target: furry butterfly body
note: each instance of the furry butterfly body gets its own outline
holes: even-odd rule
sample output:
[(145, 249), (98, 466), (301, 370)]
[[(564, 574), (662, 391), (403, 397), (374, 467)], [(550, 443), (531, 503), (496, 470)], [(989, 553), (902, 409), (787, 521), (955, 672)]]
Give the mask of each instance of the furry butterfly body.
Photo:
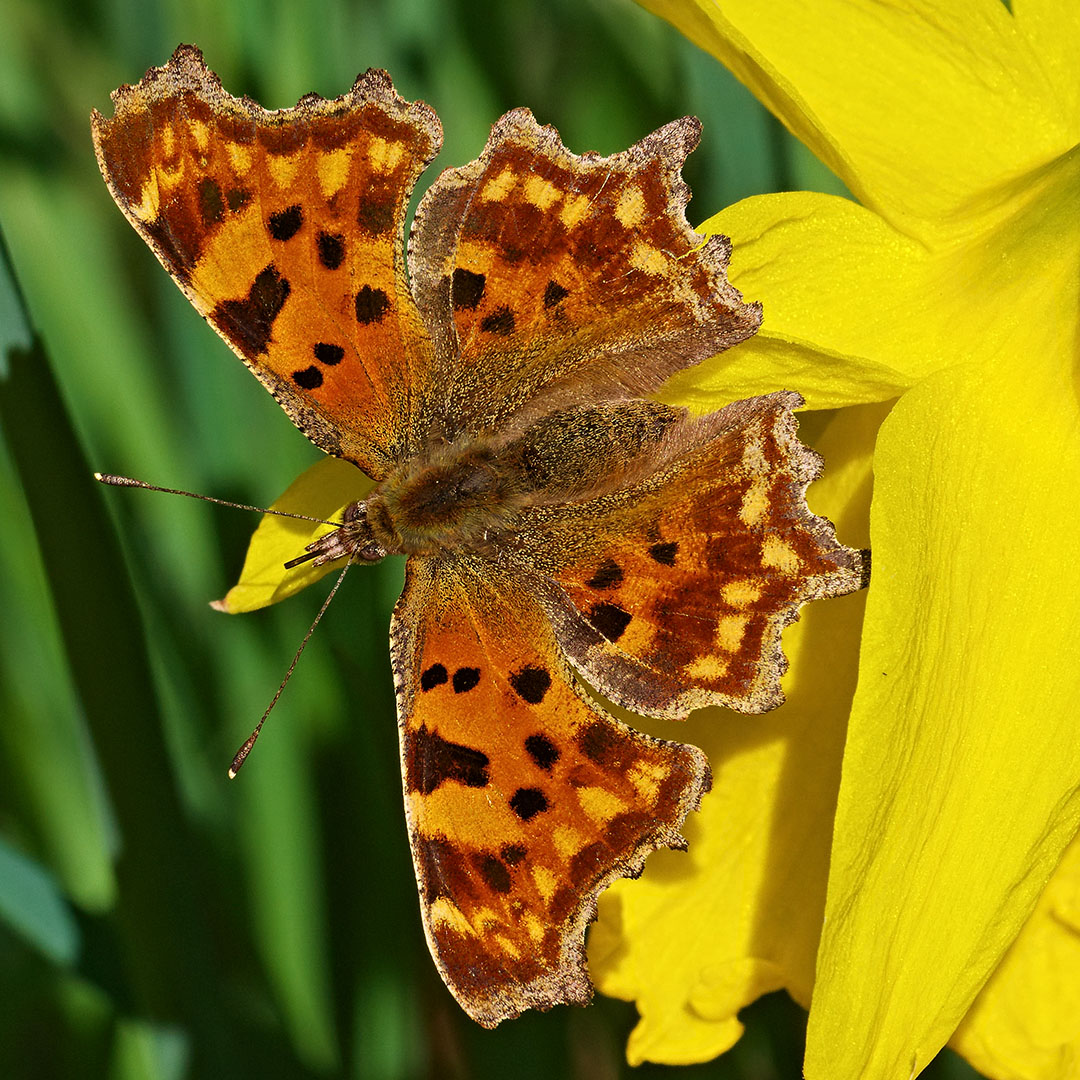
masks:
[(621, 155), (575, 155), (524, 109), (503, 116), (478, 161), (443, 173), (421, 201), (405, 254), (404, 210), (416, 179), (438, 148), (442, 132), (432, 110), (398, 97), (384, 72), (369, 72), (338, 100), (307, 97), (277, 113), (225, 93), (196, 50), (182, 45), (167, 65), (115, 93), (116, 116), (92, 120), (99, 162), (114, 198), (178, 284), (312, 441), (378, 481), (368, 498), (345, 509), (340, 526), (308, 547), (315, 563), (407, 556), (406, 585), (391, 626), (406, 815), (427, 941), (447, 985), (471, 1016), (489, 1027), (528, 1008), (589, 999), (582, 940), (600, 892), (616, 877), (638, 874), (650, 850), (682, 846), (681, 824), (710, 786), (709, 764), (697, 748), (643, 736), (609, 714), (582, 687), (579, 676), (620, 706), (672, 720), (708, 703), (756, 713), (780, 704), (781, 632), (807, 600), (851, 591), (862, 583), (863, 556), (838, 544), (830, 524), (807, 511), (804, 491), (821, 466), (794, 434), (798, 394), (782, 391), (699, 417), (647, 398), (667, 376), (748, 338), (761, 320), (725, 279), (729, 247), (721, 236), (703, 242), (686, 224), (681, 164), (699, 136), (696, 120), (676, 120)]

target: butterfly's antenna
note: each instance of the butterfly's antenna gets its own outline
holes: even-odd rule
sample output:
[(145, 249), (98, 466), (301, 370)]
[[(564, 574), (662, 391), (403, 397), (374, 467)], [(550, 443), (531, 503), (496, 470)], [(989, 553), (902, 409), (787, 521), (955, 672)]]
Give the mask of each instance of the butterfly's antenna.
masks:
[(320, 556), (320, 552), (316, 551), (312, 551), (288, 561), (283, 564), (284, 569), (291, 569), (308, 561), (314, 560)]
[(286, 512), (270, 508), (265, 508), (229, 501), (198, 493), (154, 485), (136, 479), (95, 472), (94, 476), (97, 481), (110, 486), (131, 487), (190, 497), (228, 507), (309, 521), (338, 527), (341, 523), (326, 520), (301, 514)]
[(266, 720), (279, 699), (297, 664), (308, 642), (343, 581), (346, 574), (353, 563), (355, 555), (355, 550), (350, 555), (336, 582), (324, 601), (315, 618), (297, 650), (273, 698), (253, 731), (235, 755), (228, 771), (228, 779), (234, 779), (254, 746)]

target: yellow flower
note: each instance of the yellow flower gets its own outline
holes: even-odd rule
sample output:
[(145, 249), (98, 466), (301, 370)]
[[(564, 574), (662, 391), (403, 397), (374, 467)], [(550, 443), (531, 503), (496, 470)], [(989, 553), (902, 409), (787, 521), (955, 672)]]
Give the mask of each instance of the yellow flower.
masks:
[[(1048, 1080), (1080, 1072), (1080, 846), (1069, 847), (1080, 822), (1080, 596), (1071, 576), (1080, 563), (1080, 411), (1076, 373), (1080, 308), (1080, 4), (1036, 0), (912, 0), (650, 0), (650, 6), (724, 61), (839, 175), (863, 204), (806, 192), (757, 197), (729, 208), (706, 225), (734, 238), (733, 280), (748, 298), (763, 300), (767, 319), (758, 337), (669, 383), (666, 397), (703, 408), (784, 387), (800, 390), (814, 410), (840, 408), (830, 419), (803, 419), (829, 466), (809, 497), (849, 545), (873, 541), (875, 578), (866, 594), (811, 606), (784, 638), (791, 664), (787, 706), (762, 718), (703, 712), (673, 734), (710, 752), (716, 787), (687, 825), (690, 853), (658, 852), (639, 882), (619, 882), (606, 894), (589, 944), (594, 976), (604, 991), (636, 1000), (642, 1018), (627, 1049), (631, 1061), (693, 1062), (724, 1052), (739, 1036), (738, 1010), (765, 991), (783, 987), (810, 1008), (806, 1068), (809, 1080), (909, 1080), (949, 1041), (990, 1077)], [(279, 568), (309, 537), (302, 522), (268, 518), (224, 607), (243, 611), (283, 597), (319, 575), (305, 565), (282, 577)], [(354, 477), (327, 461), (289, 490), (303, 511), (321, 516), (359, 496)]]
[(601, 989), (636, 1000), (642, 1017), (628, 1047), (631, 1061), (697, 1062), (721, 1052), (738, 1038), (737, 1010), (765, 991), (783, 986), (810, 1008), (805, 1070), (809, 1080), (908, 1080), (948, 1041), (989, 1077), (1052, 1079), (1080, 1075), (1080, 848), (1069, 846), (1080, 824), (1080, 592), (1072, 576), (1080, 562), (1080, 147), (1080, 5), (1047, 0), (917, 0), (647, 0), (646, 4), (724, 62), (843, 179), (862, 204), (808, 193), (753, 197), (706, 224), (734, 239), (733, 282), (767, 312), (759, 337), (670, 384), (668, 396), (701, 406), (786, 386), (801, 391), (813, 409), (846, 406), (818, 439), (830, 469), (809, 495), (851, 544), (873, 467), (870, 531), (875, 562), (856, 671), (842, 644), (857, 634), (859, 598), (814, 605), (784, 642), (793, 659), (788, 706), (767, 718), (699, 716), (685, 736), (709, 750), (718, 782), (690, 833), (691, 857), (655, 856), (638, 887), (618, 884), (603, 908), (590, 953)]

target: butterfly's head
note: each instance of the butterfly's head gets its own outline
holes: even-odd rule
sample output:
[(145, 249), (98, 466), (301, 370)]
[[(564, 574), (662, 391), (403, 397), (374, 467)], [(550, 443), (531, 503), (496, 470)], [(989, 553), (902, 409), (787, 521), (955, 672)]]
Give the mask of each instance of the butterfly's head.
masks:
[(310, 561), (317, 567), (340, 558), (350, 557), (353, 562), (377, 562), (392, 552), (379, 542), (368, 518), (366, 502), (360, 501), (349, 505), (344, 510), (341, 524), (335, 529), (318, 538), (306, 546), (306, 553), (285, 563), (287, 569)]

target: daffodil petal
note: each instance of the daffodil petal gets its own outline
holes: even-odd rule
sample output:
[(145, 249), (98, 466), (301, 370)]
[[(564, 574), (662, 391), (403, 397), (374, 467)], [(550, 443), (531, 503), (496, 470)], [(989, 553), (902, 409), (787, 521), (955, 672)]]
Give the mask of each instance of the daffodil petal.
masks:
[(835, 826), (827, 907), (808, 1031), (806, 1075), (810, 1080), (844, 1080), (915, 1076), (945, 1043), (1028, 916), (1080, 821), (1080, 741), (1077, 737), (1076, 702), (1080, 696), (1080, 612), (1074, 588), (1055, 586), (1080, 563), (1076, 507), (1080, 494), (1080, 425), (1075, 386), (1075, 296), (1063, 311), (1053, 293), (1014, 354), (989, 367), (964, 366), (936, 374), (902, 398), (882, 428), (874, 460), (873, 572)]
[(858, 199), (910, 235), (922, 235), (924, 221), (951, 212), (975, 194), (1057, 155), (1070, 144), (1070, 124), (1028, 43), (1001, 0), (771, 0), (641, 0), (647, 8), (676, 25), (685, 35), (724, 62), (786, 125), (843, 179)]
[[(829, 847), (847, 712), (855, 684), (857, 647), (864, 593), (804, 608), (802, 620), (785, 632), (784, 648), (792, 664), (786, 684), (788, 703), (767, 716), (744, 716), (716, 710), (702, 711), (680, 728), (635, 719), (634, 723), (659, 735), (695, 743), (707, 751), (714, 771), (714, 788), (686, 824), (689, 852), (659, 852), (649, 858), (641, 880), (617, 882), (601, 899), (599, 920), (589, 935), (592, 974), (602, 992), (636, 1001), (641, 1018), (630, 1039), (626, 1055), (632, 1064), (648, 1061), (676, 1064), (705, 1061), (728, 1049), (742, 1032), (738, 1011), (763, 993), (784, 986), (805, 1004), (809, 999), (825, 894)], [(886, 407), (877, 405), (837, 413), (817, 445), (829, 463), (824, 477), (809, 490), (814, 511), (832, 516), (845, 543), (865, 541), (873, 438)]]
[[(763, 302), (763, 325), (755, 337), (668, 381), (664, 398), (705, 412), (736, 400), (785, 388), (799, 391), (813, 410), (891, 399), (937, 368), (956, 359), (933, 314), (937, 265), (923, 246), (897, 232), (874, 213), (845, 199), (816, 193), (800, 192), (751, 197), (721, 212), (699, 227), (699, 232), (728, 234), (734, 244), (729, 277), (746, 299)], [(911, 319), (913, 304), (927, 307), (926, 317)]]
[[(284, 569), (284, 563), (304, 553), (305, 544), (331, 530), (329, 526), (299, 519), (267, 514), (262, 518), (251, 539), (239, 579), (222, 600), (212, 602), (216, 609), (232, 614), (252, 611), (287, 598), (313, 583), (335, 568), (334, 562), (315, 569), (307, 562), (291, 570)], [(371, 481), (353, 465), (340, 459), (327, 456), (301, 474), (272, 506), (273, 510), (304, 515), (328, 521), (340, 520), (340, 511), (351, 502), (361, 499), (372, 486)]]
[(1080, 141), (1080, 80), (1077, 76), (1077, 59), (1080, 55), (1080, 5), (1060, 0), (1012, 0), (1011, 6), (1018, 26), (1024, 35), (1058, 98), (1059, 106), (1058, 112), (1067, 122), (1071, 119), (1072, 142)]
[(986, 1076), (1001, 1080), (1071, 1080), (1080, 1074), (1080, 837), (1069, 846), (1026, 925), (978, 997), (950, 1044)]

